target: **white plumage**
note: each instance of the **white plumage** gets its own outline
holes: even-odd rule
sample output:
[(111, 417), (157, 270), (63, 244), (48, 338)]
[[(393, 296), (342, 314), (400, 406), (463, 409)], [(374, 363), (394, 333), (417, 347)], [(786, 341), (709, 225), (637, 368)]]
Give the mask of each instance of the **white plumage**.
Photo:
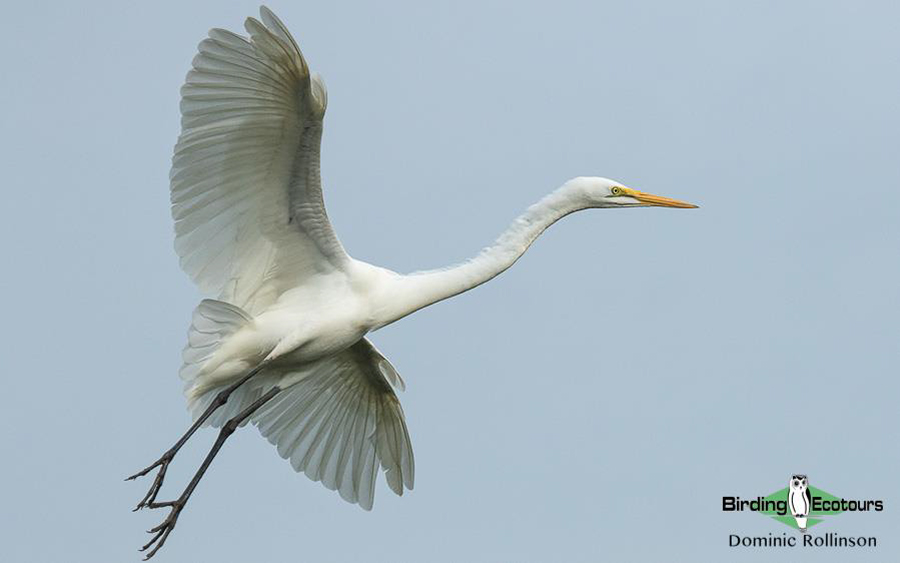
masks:
[(311, 74), (300, 52), (286, 30), (269, 10), (260, 10), (267, 27), (251, 18), (246, 22), (250, 40), (224, 30), (212, 29), (208, 38), (201, 42), (182, 91), (182, 132), (175, 149), (171, 174), (172, 213), (175, 220), (176, 248), (183, 268), (204, 292), (217, 293), (222, 300), (234, 303), (252, 315), (271, 305), (280, 294), (315, 275), (341, 270), (349, 259), (332, 231), (325, 212), (319, 180), (319, 150), (326, 99), (324, 84)]
[[(275, 342), (278, 336), (254, 325), (253, 317), (272, 307), (285, 293), (318, 277), (342, 277), (350, 261), (334, 233), (325, 212), (319, 178), (319, 149), (327, 98), (322, 80), (311, 74), (296, 43), (274, 14), (262, 7), (262, 23), (248, 18), (249, 40), (227, 31), (214, 29), (201, 44), (182, 90), (182, 133), (177, 143), (170, 178), (177, 251), (184, 269), (202, 290), (219, 294), (219, 301), (205, 300), (195, 311), (181, 372), (194, 416), (201, 414), (230, 377), (252, 368), (272, 350), (257, 349), (256, 362), (226, 361), (215, 374), (209, 367), (222, 343), (243, 329), (257, 335), (248, 346)], [(380, 464), (386, 471), (391, 488), (398, 494), (413, 486), (413, 458), (402, 410), (387, 380), (400, 384), (395, 369), (364, 339), (317, 362), (279, 362), (260, 373), (257, 380), (241, 387), (208, 421), (217, 427), (255, 401), (267, 387), (280, 383), (290, 389), (255, 414), (254, 422), (294, 468), (368, 510), (372, 507), (375, 475)], [(308, 295), (282, 301), (277, 306), (297, 310), (295, 303), (308, 303)], [(319, 308), (300, 306), (296, 324)]]
[[(186, 435), (157, 462), (133, 478), (160, 466), (159, 476), (138, 508), (172, 506), (172, 513), (154, 532), (152, 556), (161, 546), (200, 477), (234, 426), (251, 421), (293, 467), (366, 509), (372, 508), (377, 471), (383, 468), (389, 488), (399, 495), (414, 485), (414, 460), (404, 416), (394, 389), (404, 388), (398, 373), (364, 336), (428, 305), (474, 288), (509, 268), (546, 228), (569, 213), (588, 208), (647, 206), (695, 207), (682, 202), (640, 192), (604, 178), (585, 177), (573, 179), (528, 209), (496, 241), (471, 260), (451, 268), (402, 275), (348, 257), (333, 231), (324, 208), (320, 176), (320, 145), (327, 95), (323, 81), (311, 72), (294, 40), (278, 18), (263, 6), (260, 20), (246, 19), (247, 38), (216, 28), (201, 42), (182, 91), (182, 131), (175, 148), (171, 176), (172, 213), (175, 221), (175, 245), (182, 267), (203, 291), (218, 296), (201, 302), (194, 312), (181, 372), (189, 405), (196, 421)], [(224, 428), (205, 464), (177, 502), (155, 502), (167, 465), (183, 443), (203, 422)]]

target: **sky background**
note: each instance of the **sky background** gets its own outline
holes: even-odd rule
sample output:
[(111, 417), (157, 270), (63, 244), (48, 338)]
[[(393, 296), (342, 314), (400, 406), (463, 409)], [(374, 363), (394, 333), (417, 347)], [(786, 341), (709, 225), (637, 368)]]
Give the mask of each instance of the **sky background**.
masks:
[[(330, 89), (322, 161), (328, 210), (344, 245), (354, 257), (404, 272), (459, 262), (489, 243), (526, 206), (575, 175), (607, 175), (635, 188), (700, 204), (700, 210), (594, 210), (570, 216), (548, 231), (512, 270), (471, 293), (431, 307), (371, 336), (408, 382), (402, 401), (416, 454), (416, 489), (399, 499), (379, 480), (374, 512), (365, 512), (291, 469), (251, 427), (235, 434), (202, 482), (156, 561), (587, 561), (708, 560), (883, 561), (900, 559), (900, 451), (898, 445), (900, 247), (900, 39), (894, 2), (390, 2), (271, 2)], [(212, 26), (238, 30), (258, 4), (245, 2), (22, 2), (5, 4), (0, 122), (4, 204), (0, 207), (5, 321), (0, 326), (4, 379), (2, 554), (5, 561), (139, 561), (136, 549), (164, 512), (129, 512), (151, 483), (122, 480), (158, 457), (190, 424), (177, 372), (192, 308), (203, 297), (180, 270), (174, 252), (167, 177), (179, 125), (178, 92), (198, 43)], [(840, 514), (812, 531), (878, 537), (876, 550), (728, 548), (728, 535), (779, 535), (792, 530), (759, 514), (721, 512), (722, 495), (752, 498), (783, 488), (793, 472), (807, 473), (813, 486), (850, 499), (883, 499), (885, 512)], [(211, 445), (215, 431), (200, 432), (171, 467), (162, 498), (177, 496)]]

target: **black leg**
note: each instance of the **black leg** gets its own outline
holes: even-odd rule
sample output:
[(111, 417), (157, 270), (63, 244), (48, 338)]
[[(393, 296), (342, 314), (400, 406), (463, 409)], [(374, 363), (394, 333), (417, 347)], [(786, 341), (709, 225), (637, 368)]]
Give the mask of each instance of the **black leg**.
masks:
[(152, 547), (143, 560), (151, 559), (162, 546), (175, 526), (178, 516), (211, 463), (227, 439), (237, 428), (244, 421), (255, 411), (281, 391), (280, 387), (274, 387), (223, 426), (216, 441), (205, 459), (191, 481), (177, 500), (162, 502), (148, 502), (147, 506), (152, 509), (166, 507), (171, 507), (171, 512), (161, 524), (151, 529), (148, 533), (154, 534), (151, 540), (141, 548), (142, 552)]
[(220, 392), (206, 410), (192, 425), (176, 444), (162, 455), (157, 461), (141, 471), (127, 478), (126, 480), (133, 480), (145, 475), (158, 466), (160, 469), (147, 493), (137, 505), (134, 511), (148, 506), (154, 503), (163, 483), (168, 466), (178, 451), (187, 441), (217, 409), (226, 403), (231, 393), (260, 371), (261, 365), (252, 370), (245, 376), (232, 385)]

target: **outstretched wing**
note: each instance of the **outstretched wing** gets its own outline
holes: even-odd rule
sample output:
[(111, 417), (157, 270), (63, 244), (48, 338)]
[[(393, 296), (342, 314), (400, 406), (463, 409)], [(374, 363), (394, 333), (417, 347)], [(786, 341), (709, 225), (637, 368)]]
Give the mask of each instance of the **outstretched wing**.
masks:
[(220, 299), (236, 305), (253, 315), (311, 275), (343, 269), (348, 258), (333, 231), (324, 209), (319, 172), (319, 155), (323, 116), (328, 101), (323, 81), (311, 73), (293, 38), (274, 14), (262, 6), (261, 22), (249, 17), (245, 24), (249, 39), (221, 29), (213, 29), (201, 43), (181, 93), (182, 131), (176, 146), (170, 175), (172, 209), (176, 233), (175, 245), (182, 267), (204, 292), (217, 293)]
[(373, 505), (375, 481), (379, 466), (383, 468), (388, 485), (397, 495), (402, 495), (404, 488), (412, 490), (414, 482), (414, 458), (402, 409), (391, 385), (403, 389), (403, 382), (394, 368), (366, 338), (346, 350), (296, 372), (286, 372), (282, 380), (288, 387), (253, 415), (253, 421), (282, 457), (289, 460), (294, 469), (338, 492), (346, 500), (370, 511)]

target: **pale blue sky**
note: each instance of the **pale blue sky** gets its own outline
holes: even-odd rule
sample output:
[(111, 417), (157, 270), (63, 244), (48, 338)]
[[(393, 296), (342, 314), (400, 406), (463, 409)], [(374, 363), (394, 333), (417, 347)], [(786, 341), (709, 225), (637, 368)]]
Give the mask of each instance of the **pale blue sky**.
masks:
[[(372, 336), (408, 382), (403, 402), (416, 454), (416, 489), (398, 499), (380, 481), (373, 513), (367, 513), (293, 471), (251, 427), (236, 434), (202, 482), (157, 561), (542, 561), (743, 560), (883, 561), (900, 558), (895, 536), (900, 520), (898, 380), (900, 64), (899, 10), (893, 2), (725, 2), (369, 3), (271, 2), (329, 86), (323, 166), (329, 212), (346, 248), (356, 257), (405, 272), (463, 260), (489, 242), (521, 209), (574, 175), (607, 175), (633, 187), (698, 203), (701, 210), (584, 211), (553, 227), (512, 270), (483, 288), (418, 313)], [(190, 312), (201, 296), (178, 267), (172, 243), (167, 174), (178, 127), (178, 91), (197, 45), (211, 26), (238, 30), (257, 2), (11, 3), (5, 5), (0, 123), (5, 197), (0, 232), (5, 260), (6, 321), (0, 325), (4, 371), (2, 558), (9, 561), (139, 561), (136, 549), (163, 514), (129, 512), (150, 482), (126, 483), (121, 479), (156, 458), (189, 424), (177, 373)], [(778, 534), (789, 529), (760, 515), (721, 513), (722, 495), (752, 497), (782, 488), (794, 472), (807, 472), (813, 485), (842, 497), (885, 500), (884, 513), (839, 515), (814, 531), (879, 537), (878, 550), (729, 550), (728, 534)], [(177, 495), (215, 437), (208, 429), (172, 465), (163, 496)]]

